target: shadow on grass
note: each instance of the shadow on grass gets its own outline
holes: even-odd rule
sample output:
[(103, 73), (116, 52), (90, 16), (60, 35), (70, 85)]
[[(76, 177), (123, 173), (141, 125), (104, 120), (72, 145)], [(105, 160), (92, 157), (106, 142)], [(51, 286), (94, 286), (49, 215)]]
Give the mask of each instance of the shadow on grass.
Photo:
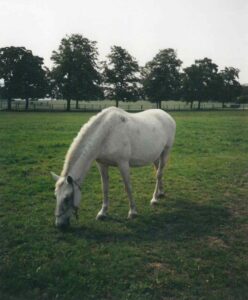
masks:
[[(166, 205), (156, 208), (148, 214), (143, 216), (139, 215), (137, 219), (133, 220), (127, 220), (109, 216), (106, 220), (101, 222), (101, 226), (97, 225), (92, 227), (88, 226), (82, 226), (78, 228), (71, 228), (67, 230), (77, 237), (80, 238), (102, 242), (111, 242), (134, 241), (134, 242), (145, 241), (151, 242), (160, 240), (181, 241), (189, 239), (197, 239), (203, 236), (218, 234), (220, 228), (231, 226), (231, 219), (228, 210), (224, 207), (200, 204), (186, 201), (179, 201), (166, 207)], [(115, 227), (118, 222), (118, 231)]]

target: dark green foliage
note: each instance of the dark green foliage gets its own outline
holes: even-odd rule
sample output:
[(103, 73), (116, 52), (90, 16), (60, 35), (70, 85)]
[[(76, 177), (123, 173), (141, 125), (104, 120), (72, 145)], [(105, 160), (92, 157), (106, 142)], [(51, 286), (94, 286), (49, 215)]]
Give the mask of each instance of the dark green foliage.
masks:
[(218, 92), (218, 86), (221, 90), (221, 83), (220, 78), (218, 75), (218, 67), (210, 58), (205, 58), (200, 60), (195, 60), (195, 63), (188, 67), (184, 69), (183, 80), (183, 98), (189, 101), (198, 100), (198, 109), (200, 109), (201, 102), (205, 100), (214, 100), (214, 92)]
[(223, 106), (224, 107), (225, 102), (236, 102), (237, 98), (241, 93), (241, 86), (238, 80), (239, 76), (239, 70), (235, 68), (231, 67), (227, 68), (226, 66), (225, 69), (220, 72), (220, 76), (222, 80), (221, 92), (221, 98)]
[(103, 75), (105, 94), (106, 99), (112, 99), (116, 100), (116, 106), (118, 106), (118, 101), (121, 100), (127, 101), (130, 100), (134, 101), (139, 99), (141, 91), (140, 89), (139, 68), (137, 61), (129, 54), (126, 50), (119, 46), (111, 46), (111, 52), (108, 56), (108, 61), (103, 63)]
[(165, 177), (166, 198), (153, 210), (149, 204), (155, 184), (155, 173), (152, 166), (132, 169), (132, 183), (139, 214), (138, 218), (131, 221), (126, 219), (128, 210), (128, 200), (119, 174), (116, 169), (111, 168), (110, 179), (110, 214), (107, 220), (102, 222), (95, 221), (95, 217), (101, 205), (101, 183), (97, 168), (94, 164), (82, 187), (82, 199), (79, 221), (73, 220), (71, 228), (65, 232), (58, 231), (54, 226), (54, 182), (49, 173), (52, 170), (58, 173), (61, 169), (66, 151), (82, 124), (89, 120), (90, 114), (0, 113), (0, 208), (0, 299), (26, 300), (41, 299), (118, 299), (122, 300), (189, 299), (216, 299), (220, 300), (233, 299), (246, 300), (248, 292), (248, 244), (247, 240), (248, 232), (247, 190), (248, 174), (248, 137), (247, 132), (248, 120), (246, 112), (192, 113), (188, 112), (173, 114), (177, 122), (177, 135)]
[(242, 85), (241, 88), (241, 93), (240, 98), (239, 96), (237, 100), (240, 102), (238, 103), (248, 103), (248, 85), (246, 84), (247, 85)]
[(96, 46), (96, 42), (90, 40), (78, 34), (73, 34), (62, 39), (58, 51), (53, 51), (53, 54), (51, 58), (54, 63), (54, 67), (52, 71), (52, 77), (54, 78), (55, 82), (54, 86), (55, 92), (61, 94), (63, 98), (67, 100), (67, 110), (70, 110), (70, 100), (90, 100), (101, 99), (103, 95), (100, 85), (101, 79), (98, 69), (97, 62), (98, 52)]
[(171, 48), (160, 50), (157, 55), (140, 70), (137, 60), (129, 54), (127, 50), (118, 46), (113, 46), (110, 53), (102, 64), (102, 70), (101, 74), (98, 60), (98, 50), (95, 41), (91, 41), (79, 34), (73, 34), (62, 39), (58, 51), (54, 51), (51, 58), (54, 64), (52, 70), (43, 67), (43, 58), (33, 55), (31, 51), (21, 47), (10, 47), (0, 48), (0, 98), (8, 98), (8, 109), (11, 110), (11, 98), (22, 98), (26, 100), (26, 109), (28, 109), (30, 99), (34, 100), (49, 95), (53, 98), (67, 100), (67, 110), (70, 110), (71, 100), (76, 100), (76, 108), (79, 108), (79, 100), (100, 100), (104, 98), (115, 100), (118, 107), (119, 101), (133, 101), (144, 99), (157, 103), (157, 107), (161, 109), (161, 101), (181, 99), (191, 103), (192, 108), (194, 101), (198, 101), (199, 110), (203, 101), (213, 101), (222, 102), (223, 109), (226, 102), (232, 102), (247, 103), (247, 96), (243, 94), (241, 86), (238, 80), (239, 76), (239, 70), (233, 67), (226, 67), (219, 72), (218, 65), (208, 58), (200, 59), (180, 73), (182, 62), (177, 56), (176, 51)]
[(142, 71), (143, 75), (143, 82), (144, 92), (146, 96), (150, 101), (157, 102), (160, 109), (161, 105), (161, 101), (166, 100), (177, 99), (178, 97), (181, 82), (180, 75), (180, 69), (182, 61), (177, 58), (177, 55), (174, 49), (169, 48), (169, 49), (160, 50), (158, 54), (154, 57), (152, 61), (148, 62), (145, 66)]
[(213, 63), (211, 59), (205, 58), (201, 60), (196, 60), (194, 64), (184, 69), (184, 73), (182, 75), (182, 98), (191, 103), (192, 106), (194, 100), (198, 100), (198, 109), (200, 109), (201, 103), (203, 101), (221, 101), (224, 109), (224, 102), (235, 102), (237, 98), (240, 94), (241, 88), (238, 78), (239, 70), (232, 67), (227, 68), (227, 67), (219, 72), (217, 64)]
[(38, 56), (34, 56), (31, 51), (23, 47), (6, 47), (4, 48), (0, 48), (0, 78), (4, 80), (4, 85), (1, 89), (1, 96), (8, 98), (8, 109), (11, 110), (11, 100), (14, 98), (20, 98), (26, 100), (26, 108), (28, 108), (29, 99), (32, 99), (42, 97), (48, 92), (48, 86), (46, 78), (46, 73), (43, 67), (43, 58)]
[(244, 96), (244, 95), (248, 96), (248, 84), (245, 84), (241, 86), (241, 95)]

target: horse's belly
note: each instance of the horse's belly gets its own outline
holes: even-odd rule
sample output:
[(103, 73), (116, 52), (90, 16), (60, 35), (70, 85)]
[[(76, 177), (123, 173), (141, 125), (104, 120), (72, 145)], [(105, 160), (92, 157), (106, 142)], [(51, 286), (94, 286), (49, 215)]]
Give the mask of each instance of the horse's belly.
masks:
[(163, 150), (164, 146), (156, 144), (156, 145), (147, 144), (147, 145), (143, 144), (143, 146), (139, 147), (132, 147), (129, 140), (128, 142), (124, 140), (118, 145), (113, 143), (109, 148), (109, 145), (105, 146), (97, 158), (98, 162), (112, 166), (118, 166), (120, 162), (124, 161), (128, 161), (131, 167), (135, 167), (144, 166), (153, 162), (157, 160)]
[[(145, 166), (152, 163), (158, 159), (160, 157), (158, 156), (154, 158), (147, 160), (149, 159), (144, 160), (142, 157), (142, 159), (138, 158), (131, 158), (128, 160), (130, 168), (131, 167), (140, 167)], [(107, 157), (103, 158), (97, 158), (96, 161), (103, 164), (111, 166), (116, 167), (119, 165), (119, 161), (118, 160), (114, 160), (110, 158), (106, 158)]]
[(134, 159), (130, 159), (129, 163), (130, 167), (140, 167), (145, 166), (152, 163), (152, 162), (156, 161), (156, 159), (152, 160), (148, 160), (150, 161), (146, 160)]
[(167, 137), (163, 136), (163, 132), (157, 131), (158, 132), (154, 132), (151, 130), (147, 129), (146, 134), (142, 134), (136, 135), (131, 138), (131, 148), (130, 165), (135, 166), (140, 166), (148, 164), (153, 162), (157, 160), (161, 154), (165, 147), (166, 143), (166, 138)]
[(114, 167), (118, 166), (118, 162), (110, 158), (102, 157), (98, 158), (97, 157), (96, 161), (102, 164), (110, 166), (114, 166)]
[(161, 148), (155, 147), (156, 149), (151, 150), (150, 148), (150, 151), (147, 151), (147, 149), (143, 149), (139, 152), (133, 152), (129, 160), (130, 167), (131, 166), (144, 166), (148, 164), (152, 163), (158, 159), (164, 148), (160, 147)]

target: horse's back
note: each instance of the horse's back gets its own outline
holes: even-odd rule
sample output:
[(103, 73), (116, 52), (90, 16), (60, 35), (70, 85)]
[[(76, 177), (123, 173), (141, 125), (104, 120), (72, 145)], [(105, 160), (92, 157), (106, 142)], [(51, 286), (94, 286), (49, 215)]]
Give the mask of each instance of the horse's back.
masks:
[(133, 119), (135, 120), (139, 123), (141, 122), (148, 123), (149, 121), (153, 121), (154, 119), (159, 120), (168, 125), (169, 125), (175, 129), (176, 125), (176, 124), (173, 118), (166, 112), (160, 109), (149, 109), (141, 112), (135, 113), (129, 113), (117, 107), (110, 107), (103, 110), (103, 111), (107, 113), (107, 115), (120, 117), (121, 121), (124, 121), (126, 117), (128, 122), (129, 119)]
[(159, 120), (168, 124), (171, 124), (174, 128), (175, 126), (175, 122), (173, 118), (166, 112), (160, 109), (149, 109), (138, 113), (132, 114), (131, 115), (136, 118), (139, 119), (143, 119), (147, 122), (150, 120), (155, 119)]
[(118, 136), (124, 135), (128, 135), (132, 138), (138, 135), (140, 139), (148, 139), (156, 138), (158, 139), (157, 135), (160, 135), (160, 139), (173, 142), (176, 128), (176, 124), (173, 118), (166, 112), (160, 109), (151, 109), (136, 113), (129, 113), (120, 108), (114, 107), (110, 107), (105, 109), (107, 117), (108, 117), (110, 122), (112, 131), (118, 133)]
[(106, 111), (106, 120), (109, 124), (110, 128), (108, 138), (103, 146), (101, 157), (107, 159), (128, 159), (131, 165), (135, 166), (144, 165), (157, 159), (166, 146), (171, 147), (173, 143), (175, 131), (175, 121), (166, 112), (157, 109), (153, 109), (138, 113), (128, 113), (121, 109), (115, 108), (108, 108)]

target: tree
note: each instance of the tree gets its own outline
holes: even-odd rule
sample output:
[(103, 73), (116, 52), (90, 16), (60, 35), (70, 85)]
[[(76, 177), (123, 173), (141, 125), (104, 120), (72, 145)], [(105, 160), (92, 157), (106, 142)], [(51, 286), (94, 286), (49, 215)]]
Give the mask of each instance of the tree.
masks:
[(4, 81), (3, 79), (0, 79), (0, 101), (3, 97), (3, 93)]
[(239, 104), (240, 103), (244, 103), (242, 104), (248, 103), (248, 84), (243, 84), (241, 87), (241, 93), (240, 97), (238, 97)]
[(248, 84), (243, 84), (241, 87), (241, 95), (244, 96), (248, 96)]
[(181, 77), (180, 74), (180, 69), (182, 62), (181, 60), (177, 58), (177, 55), (174, 49), (168, 48), (169, 49), (160, 50), (158, 54), (154, 57), (152, 61), (148, 62), (145, 66), (142, 71), (143, 75), (143, 80), (144, 92), (150, 101), (157, 102), (157, 107), (161, 108), (161, 100), (177, 99), (179, 94)]
[(86, 100), (92, 100), (102, 98), (103, 94), (100, 85), (101, 77), (98, 70), (97, 61), (98, 53), (95, 41), (91, 41), (79, 34), (73, 34), (62, 39), (58, 51), (54, 51), (51, 58), (54, 63), (54, 67), (52, 70), (53, 77), (56, 85), (63, 97), (63, 98), (67, 100), (67, 110), (70, 111), (70, 103), (72, 99), (77, 100), (77, 109), (78, 107), (78, 101), (83, 99)]
[(218, 67), (210, 58), (205, 58), (201, 60), (195, 60), (195, 63), (188, 67), (184, 69), (183, 82), (183, 95), (185, 100), (191, 101), (191, 107), (194, 100), (198, 100), (198, 109), (200, 109), (201, 103), (204, 100), (213, 100), (217, 98), (221, 84), (220, 76), (219, 78), (218, 73)]
[(107, 62), (103, 62), (103, 76), (105, 93), (105, 97), (116, 100), (116, 107), (118, 107), (120, 100), (136, 100), (139, 98), (140, 92), (139, 66), (137, 62), (126, 50), (119, 46), (112, 46), (111, 49), (111, 53), (107, 56), (108, 60)]
[(224, 109), (225, 102), (233, 102), (237, 100), (237, 98), (241, 93), (242, 88), (238, 80), (239, 76), (239, 71), (237, 68), (229, 67), (225, 67), (225, 69), (221, 70), (220, 74), (222, 81), (222, 91), (221, 95), (222, 101), (222, 106)]
[(182, 73), (182, 95), (183, 99), (190, 103), (191, 108), (192, 110), (193, 106), (194, 100), (198, 99), (199, 95), (200, 85), (201, 87), (201, 82), (200, 69), (195, 65), (191, 65), (191, 66), (184, 69), (184, 73)]
[(46, 73), (43, 67), (43, 58), (38, 56), (34, 56), (31, 51), (23, 47), (7, 47), (3, 48), (0, 48), (0, 79), (3, 79), (4, 81), (3, 87), (1, 87), (1, 92), (3, 96), (7, 98), (8, 102), (8, 110), (11, 110), (11, 100), (14, 98), (20, 98), (26, 100), (26, 109), (28, 109), (29, 103), (29, 99), (32, 99), (42, 97), (46, 94), (47, 90), (47, 83), (45, 73)]

